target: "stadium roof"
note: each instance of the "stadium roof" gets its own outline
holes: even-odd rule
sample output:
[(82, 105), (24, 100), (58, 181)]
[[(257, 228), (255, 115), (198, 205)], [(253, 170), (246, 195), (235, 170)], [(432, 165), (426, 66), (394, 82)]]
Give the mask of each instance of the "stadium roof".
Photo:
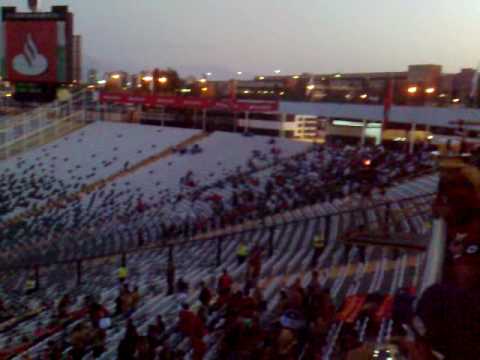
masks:
[[(459, 126), (451, 123), (459, 120), (480, 121), (480, 109), (464, 108), (447, 108), (425, 107), (403, 106), (393, 106), (390, 115), (390, 121), (397, 123), (414, 123), (435, 126), (455, 128)], [(368, 105), (325, 103), (301, 102), (280, 102), (280, 107), (279, 111), (299, 115), (310, 115), (322, 117), (352, 119), (376, 121), (380, 122), (383, 121), (384, 109), (382, 105)]]

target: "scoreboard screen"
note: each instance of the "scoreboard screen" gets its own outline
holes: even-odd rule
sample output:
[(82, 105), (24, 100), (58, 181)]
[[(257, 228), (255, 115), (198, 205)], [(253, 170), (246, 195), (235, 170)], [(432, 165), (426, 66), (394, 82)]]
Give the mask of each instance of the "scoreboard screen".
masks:
[[(42, 95), (38, 90), (46, 90), (64, 83), (71, 83), (73, 70), (72, 65), (73, 56), (72, 52), (73, 34), (73, 16), (65, 6), (53, 6), (51, 12), (16, 12), (16, 7), (5, 7), (1, 8), (0, 29), (0, 76), (14, 84), (16, 88), (15, 97), (20, 100), (17, 96), (17, 91), (22, 99), (31, 98), (32, 101), (45, 99), (34, 99)], [(50, 95), (51, 91), (47, 91)]]

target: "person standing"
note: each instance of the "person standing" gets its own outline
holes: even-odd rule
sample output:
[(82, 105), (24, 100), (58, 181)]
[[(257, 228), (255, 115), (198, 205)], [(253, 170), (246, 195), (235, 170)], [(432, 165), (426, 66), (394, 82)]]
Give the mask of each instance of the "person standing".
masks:
[(313, 268), (317, 266), (318, 260), (324, 249), (325, 245), (325, 239), (323, 233), (318, 233), (315, 237), (313, 241), (313, 249), (314, 251), (311, 262), (311, 267)]
[(242, 241), (241, 240), (237, 248), (237, 257), (238, 265), (242, 265), (245, 261), (248, 255), (248, 249), (244, 242)]

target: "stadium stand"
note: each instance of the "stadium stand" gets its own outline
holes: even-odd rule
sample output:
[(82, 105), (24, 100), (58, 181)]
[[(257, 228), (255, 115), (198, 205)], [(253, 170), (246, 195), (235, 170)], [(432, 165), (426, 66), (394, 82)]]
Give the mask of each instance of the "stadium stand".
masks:
[[(425, 260), (424, 249), (430, 235), (431, 205), (438, 183), (438, 175), (432, 171), (433, 162), (426, 149), (413, 156), (385, 149), (314, 145), (264, 137), (222, 133), (205, 134), (192, 130), (95, 122), (65, 138), (1, 163), (2, 209), (0, 286), (0, 359), (70, 355), (73, 359), (152, 358), (183, 353), (190, 359), (265, 358), (337, 359), (359, 344), (383, 344), (399, 330), (393, 306), (398, 294), (413, 295), (422, 277)], [(396, 239), (396, 246), (361, 241), (364, 235), (380, 234), (384, 239)], [(239, 246), (246, 248), (245, 260), (239, 259)], [(397, 245), (404, 239), (416, 247)], [(24, 189), (38, 188), (25, 196)]]

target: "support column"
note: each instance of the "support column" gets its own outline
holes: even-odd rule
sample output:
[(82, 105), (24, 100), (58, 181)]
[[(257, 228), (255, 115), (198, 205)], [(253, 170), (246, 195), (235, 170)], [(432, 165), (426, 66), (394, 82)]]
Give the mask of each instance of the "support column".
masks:
[(194, 128), (196, 128), (197, 124), (197, 110), (196, 107), (193, 111), (193, 118)]
[(217, 241), (217, 245), (216, 262), (216, 267), (220, 267), (221, 266), (222, 248), (222, 237), (219, 237)]
[(161, 118), (161, 127), (163, 128), (165, 125), (165, 116), (166, 116), (165, 112), (165, 108), (163, 106), (160, 110)]
[(363, 119), (363, 124), (362, 128), (361, 139), (360, 143), (361, 147), (363, 147), (365, 146), (366, 138), (366, 131), (368, 123), (369, 122), (365, 119)]
[(415, 141), (416, 123), (412, 123), (409, 139), (409, 154), (413, 154), (414, 150)]
[(169, 263), (173, 263), (173, 247), (172, 244), (169, 248), (168, 253), (168, 259)]
[(244, 133), (247, 133), (249, 129), (249, 113), (247, 110), (245, 113), (245, 117), (244, 121), (245, 119), (244, 129)]
[(285, 125), (287, 117), (287, 114), (285, 113), (281, 113), (280, 116), (281, 123), (280, 125), (279, 136), (285, 138), (286, 136)]
[(207, 111), (208, 110), (204, 109), (202, 111), (202, 130), (205, 131), (206, 131), (206, 123)]

